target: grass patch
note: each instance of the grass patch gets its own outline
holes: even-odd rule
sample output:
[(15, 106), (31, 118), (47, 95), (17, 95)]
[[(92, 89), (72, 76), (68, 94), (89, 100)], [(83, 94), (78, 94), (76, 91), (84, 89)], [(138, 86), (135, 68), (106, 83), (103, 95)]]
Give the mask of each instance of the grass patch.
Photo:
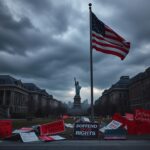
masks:
[(12, 121), (13, 129), (18, 129), (24, 127), (30, 127), (34, 125), (36, 125), (48, 123), (56, 120), (56, 118), (54, 117), (51, 117), (47, 118), (35, 118), (31, 120), (23, 119), (17, 119)]
[[(24, 127), (30, 127), (34, 125), (38, 125), (52, 122), (57, 120), (59, 119), (55, 117), (51, 117), (49, 118), (36, 118), (32, 120), (28, 121), (30, 120), (24, 119), (17, 119), (12, 121), (13, 126), (13, 130), (18, 129)], [(67, 128), (66, 127), (65, 132), (59, 134), (68, 139), (72, 139), (73, 137), (73, 129)], [(73, 118), (69, 118), (64, 120), (65, 123), (69, 123), (73, 124), (74, 122)]]

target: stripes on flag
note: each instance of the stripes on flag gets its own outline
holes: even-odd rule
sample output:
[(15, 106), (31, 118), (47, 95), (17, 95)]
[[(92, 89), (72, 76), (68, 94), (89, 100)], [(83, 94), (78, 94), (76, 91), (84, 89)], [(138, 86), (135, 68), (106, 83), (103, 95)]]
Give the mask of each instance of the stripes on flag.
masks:
[(130, 43), (125, 41), (125, 39), (123, 38), (106, 25), (96, 17), (94, 13), (92, 13), (92, 48), (97, 50), (98, 51), (108, 54), (111, 54), (120, 57), (122, 61), (125, 58), (129, 51), (130, 47)]

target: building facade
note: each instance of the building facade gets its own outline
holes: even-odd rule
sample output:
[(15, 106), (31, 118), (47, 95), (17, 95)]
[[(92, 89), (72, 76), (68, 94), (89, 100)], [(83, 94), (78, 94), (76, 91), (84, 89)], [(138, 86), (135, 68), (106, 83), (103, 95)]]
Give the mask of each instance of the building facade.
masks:
[(20, 80), (17, 80), (12, 77), (8, 75), (1, 75), (0, 78), (0, 110), (6, 114), (6, 116), (17, 114), (23, 114), (28, 112), (28, 108), (27, 106), (28, 102), (28, 98), (29, 94), (27, 90), (25, 88), (23, 84)]
[(130, 79), (129, 76), (122, 76), (118, 82), (111, 86), (112, 87), (108, 89), (103, 92), (101, 97), (95, 102), (96, 111), (103, 115), (111, 115), (115, 113), (116, 112), (123, 114), (126, 112), (135, 112), (133, 111), (137, 108), (141, 108), (150, 110), (150, 67), (146, 69), (145, 72), (140, 73)]
[(140, 73), (135, 76), (132, 78), (131, 78), (129, 86), (129, 97), (131, 110), (133, 110), (137, 108), (141, 108), (150, 110), (150, 68), (149, 68), (145, 70), (145, 72)]
[(102, 109), (105, 111), (101, 113), (104, 115), (104, 114), (107, 115), (111, 115), (116, 112), (118, 112), (122, 114), (124, 114), (127, 109), (129, 109), (129, 103), (128, 101), (129, 97), (128, 92), (129, 76), (122, 76), (118, 82), (113, 85), (109, 89), (104, 91), (102, 94), (100, 101), (101, 101)]
[(55, 107), (59, 106), (59, 105), (61, 102), (54, 99), (53, 100), (53, 96), (48, 94), (45, 89), (41, 89), (34, 84), (32, 83), (22, 83), (21, 80), (18, 80), (8, 75), (0, 75), (0, 116), (9, 117), (20, 117), (29, 115), (38, 116), (46, 116), (50, 115), (50, 109), (52, 109), (53, 105), (53, 103), (55, 103)]

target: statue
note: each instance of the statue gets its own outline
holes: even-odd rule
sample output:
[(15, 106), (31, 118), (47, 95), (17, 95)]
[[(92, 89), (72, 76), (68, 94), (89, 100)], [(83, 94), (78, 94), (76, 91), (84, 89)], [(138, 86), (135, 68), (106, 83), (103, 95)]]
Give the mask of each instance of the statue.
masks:
[(76, 96), (80, 96), (80, 95), (81, 85), (80, 87), (78, 80), (77, 82), (75, 77), (74, 79), (75, 83), (75, 88)]

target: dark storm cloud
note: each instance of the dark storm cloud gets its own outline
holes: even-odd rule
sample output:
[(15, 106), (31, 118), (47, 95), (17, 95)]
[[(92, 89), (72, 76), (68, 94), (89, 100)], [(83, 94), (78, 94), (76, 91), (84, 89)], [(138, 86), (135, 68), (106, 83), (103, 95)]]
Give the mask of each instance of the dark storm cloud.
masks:
[[(19, 76), (19, 75), (25, 78), (31, 78), (38, 79), (42, 80), (44, 78), (49, 79), (51, 84), (46, 87), (53, 88), (64, 88), (63, 84), (66, 84), (67, 89), (67, 81), (61, 80), (66, 78), (68, 73), (66, 70), (73, 64), (72, 68), (76, 68), (81, 64), (82, 67), (83, 65), (81, 62), (85, 60), (83, 52), (80, 49), (78, 45), (76, 47), (75, 42), (66, 43), (68, 42), (60, 42), (57, 38), (54, 40), (49, 36), (45, 34), (45, 37), (42, 36), (42, 31), (40, 36), (40, 33), (34, 27), (29, 18), (23, 18), (19, 21), (14, 20), (10, 13), (6, 13), (8, 9), (6, 6), (1, 4), (2, 10), (2, 15), (4, 19), (2, 20), (6, 20), (6, 26), (1, 25), (2, 30), (4, 34), (8, 39), (1, 40), (1, 44), (4, 40), (3, 48), (1, 48), (2, 52), (4, 50), (5, 52), (9, 50), (8, 47), (12, 50), (17, 54), (13, 56), (5, 54), (1, 60), (0, 59), (1, 65), (1, 71), (11, 73)], [(21, 1), (20, 5), (24, 3), (32, 8), (39, 13), (43, 12), (45, 13), (41, 15), (46, 15), (47, 12), (51, 12), (51, 17), (54, 17), (49, 21), (50, 25), (52, 20), (53, 24), (49, 27), (55, 28), (59, 34), (66, 31), (69, 25), (68, 21), (71, 17), (69, 18), (66, 12), (69, 10), (69, 6), (66, 5), (65, 7), (60, 6), (55, 8), (51, 9), (48, 4), (53, 5), (50, 3), (42, 3), (42, 7), (39, 0), (36, 4), (31, 1)], [(16, 55), (18, 54), (20, 49), (22, 53), (26, 51), (30, 53), (34, 53), (32, 49), (38, 48), (37, 45), (39, 45), (39, 48), (43, 46), (45, 50), (41, 54), (36, 53), (31, 56), (27, 54), (17, 61), (15, 61), (20, 56)], [(48, 41), (49, 38), (49, 45), (46, 45), (44, 41)], [(29, 33), (30, 37), (27, 35), (26, 30), (30, 30)], [(53, 40), (55, 42), (52, 46), (51, 44)], [(26, 24), (22, 21), (26, 19)], [(65, 15), (62, 15), (62, 9), (63, 11)], [(14, 38), (18, 35), (18, 39)], [(13, 33), (11, 38), (10, 33)], [(57, 82), (62, 83), (62, 84), (58, 84)], [(45, 10), (46, 11), (42, 11), (42, 9)], [(20, 40), (23, 39), (24, 41)], [(12, 26), (13, 23), (13, 28)], [(44, 33), (44, 28), (43, 31)]]
[[(89, 26), (88, 1), (81, 1), (77, 0), (73, 1), (47, 0), (16, 0), (12, 1), (4, 0), (0, 2), (0, 73), (5, 74), (10, 74), (27, 82), (33, 82), (42, 88), (45, 88), (58, 94), (59, 98), (63, 92), (66, 93), (74, 87), (74, 77), (77, 77), (83, 87), (90, 87), (89, 38)], [(95, 0), (93, 3), (93, 12), (103, 21), (121, 35), (131, 42), (131, 49), (126, 59), (123, 61), (113, 56), (104, 54), (94, 51), (93, 52), (94, 87), (103, 89), (109, 87), (123, 75), (133, 75), (149, 65), (149, 36), (150, 32), (149, 28), (150, 24), (149, 17), (150, 11), (148, 7), (150, 6), (150, 1), (148, 0), (141, 1), (141, 0), (126, 1), (114, 0), (107, 0), (103, 1)], [(104, 16), (101, 16), (101, 11), (103, 11)], [(77, 1), (77, 7), (74, 5)]]
[[(99, 4), (97, 8), (101, 6), (107, 10), (105, 11), (111, 12), (110, 15), (106, 15), (106, 16), (103, 21), (105, 20), (105, 23), (115, 30), (116, 32), (120, 33), (123, 37), (131, 42), (131, 47), (130, 52), (127, 57), (123, 62), (116, 61), (110, 56), (110, 60), (107, 56), (108, 66), (111, 61), (111, 65), (117, 63), (118, 63), (117, 70), (112, 66), (113, 67), (112, 71), (110, 68), (105, 67), (105, 70), (108, 70), (107, 74), (104, 74), (107, 76), (103, 76), (103, 73), (97, 73), (96, 76), (96, 86), (99, 86), (101, 82), (101, 87), (105, 87), (111, 84), (109, 83), (112, 82), (116, 82), (116, 79), (119, 79), (119, 76), (124, 75), (134, 75), (140, 71), (143, 71), (144, 68), (149, 67), (149, 60), (150, 54), (148, 50), (149, 49), (150, 33), (149, 27), (150, 25), (150, 21), (149, 16), (150, 12), (149, 5), (150, 7), (150, 2), (149, 0), (141, 1), (142, 0), (126, 1), (115, 0), (111, 1), (111, 0), (100, 1), (97, 0), (93, 2), (93, 10), (94, 8), (94, 2)], [(96, 9), (95, 9), (97, 13), (99, 18), (101, 18), (101, 12), (100, 12)], [(105, 82), (104, 80), (100, 81), (101, 80), (97, 77), (101, 77), (101, 79), (107, 77), (107, 79)], [(100, 69), (104, 67), (100, 65)], [(138, 65), (140, 69), (136, 69)], [(147, 46), (148, 48), (146, 48), (146, 44)], [(111, 8), (110, 10), (108, 9)]]
[(12, 53), (25, 53), (28, 49), (32, 49), (38, 48), (46, 44), (47, 42), (43, 37), (42, 33), (41, 33), (34, 27), (29, 19), (30, 18), (24, 17), (20, 18), (20, 20), (15, 20), (9, 11), (8, 7), (1, 1), (0, 2), (0, 21), (1, 19), (0, 26), (0, 51), (6, 51)]
[[(149, 38), (150, 32), (149, 28), (150, 24), (149, 13), (150, 15), (149, 5), (150, 7), (150, 1), (148, 0), (143, 1), (139, 0), (129, 1), (122, 1), (116, 0), (110, 1), (112, 0), (100, 1), (96, 0), (97, 4), (98, 3), (107, 9), (109, 5), (110, 6), (115, 10), (113, 14), (110, 14), (113, 16), (108, 16), (107, 20), (110, 22), (111, 20), (111, 24), (118, 30), (122, 31), (123, 34), (128, 36), (132, 42), (133, 46), (138, 46), (141, 44), (145, 44), (145, 42), (149, 42)], [(110, 17), (114, 16), (113, 17), (113, 18)]]
[(37, 12), (35, 13), (40, 13), (48, 11), (53, 8), (51, 7), (52, 5), (51, 1), (47, 0), (41, 0), (43, 1), (39, 0), (36, 0), (36, 3), (35, 0), (22, 0), (21, 3), (26, 4), (32, 8), (30, 9), (34, 9), (32, 10)]
[[(74, 20), (74, 17), (80, 19), (78, 18), (82, 19), (82, 15), (72, 7), (73, 6), (68, 4), (70, 3), (58, 1), (43, 0), (45, 1), (37, 0), (36, 0), (36, 4), (34, 0), (23, 0), (19, 3), (23, 3), (21, 4), (24, 5), (30, 8), (33, 14), (38, 15), (43, 19), (43, 21), (46, 16), (46, 21), (45, 23), (49, 26), (52, 33), (55, 34), (61, 34), (67, 31), (69, 26), (70, 26), (71, 21)], [(72, 23), (71, 25), (73, 25)]]

